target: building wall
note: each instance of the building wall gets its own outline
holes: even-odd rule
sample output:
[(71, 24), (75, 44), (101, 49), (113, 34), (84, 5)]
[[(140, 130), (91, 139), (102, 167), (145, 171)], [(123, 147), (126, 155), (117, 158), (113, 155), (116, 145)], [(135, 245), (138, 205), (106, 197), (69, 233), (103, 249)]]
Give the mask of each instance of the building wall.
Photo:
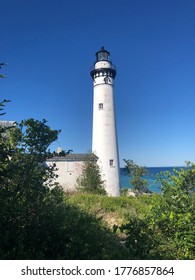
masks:
[(54, 161), (50, 160), (46, 162), (47, 165), (51, 165), (51, 164), (55, 163), (58, 170), (54, 172), (58, 175), (58, 178), (56, 180), (63, 188), (66, 192), (67, 190), (71, 191), (76, 189), (76, 182), (77, 178), (81, 175), (83, 167), (83, 161), (77, 161), (73, 160), (65, 161), (66, 160)]
[[(101, 71), (100, 76), (94, 77), (94, 85), (93, 108), (93, 123), (92, 146), (92, 150), (94, 154), (98, 157), (98, 164), (100, 168), (101, 172), (102, 180), (105, 181), (106, 189), (107, 193), (112, 196), (117, 196), (121, 193), (119, 192), (120, 186), (119, 163), (118, 147), (116, 125), (115, 117), (114, 100), (114, 81), (112, 77), (109, 77), (105, 83), (105, 77)], [(96, 65), (101, 63), (99, 61)]]

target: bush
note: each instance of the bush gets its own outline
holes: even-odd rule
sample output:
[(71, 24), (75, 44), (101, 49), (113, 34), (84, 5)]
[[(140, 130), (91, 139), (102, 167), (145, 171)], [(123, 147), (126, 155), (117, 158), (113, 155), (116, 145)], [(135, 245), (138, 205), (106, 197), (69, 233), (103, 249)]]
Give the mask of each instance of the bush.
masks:
[[(123, 259), (127, 258), (127, 250), (121, 246), (119, 242), (109, 230), (102, 226), (101, 222), (91, 215), (72, 205), (67, 202), (63, 192), (58, 186), (53, 189), (42, 191), (27, 198), (22, 193), (18, 194), (17, 198), (14, 202), (13, 208), (5, 206), (7, 205), (5, 201), (1, 215), (0, 226), (1, 230), (0, 249), (0, 258), (3, 259)], [(12, 192), (9, 197), (7, 194), (7, 200), (12, 199)]]
[(121, 227), (121, 231), (126, 232), (126, 238), (125, 243), (131, 255), (137, 259), (151, 259), (155, 258), (160, 259), (195, 259), (195, 237), (194, 233), (195, 215), (195, 197), (194, 193), (195, 179), (195, 165), (188, 162), (187, 167), (178, 171), (177, 169), (172, 173), (167, 172), (160, 175), (159, 180), (162, 186), (162, 195), (153, 195), (151, 202), (150, 211), (140, 219), (130, 219), (129, 222)]
[[(9, 131), (9, 137), (4, 137), (2, 133), (6, 132), (5, 129), (0, 129), (0, 219), (0, 230), (1, 234), (0, 243), (0, 259), (125, 259), (127, 256), (127, 251), (116, 238), (112, 232), (103, 226), (101, 222), (92, 215), (88, 214), (76, 206), (69, 204), (64, 193), (59, 185), (53, 183), (53, 179), (54, 175), (53, 171), (55, 167), (48, 167), (42, 163), (52, 155), (48, 149), (51, 142), (57, 139), (58, 131), (52, 130), (46, 125), (46, 121), (37, 121), (30, 119), (13, 128), (15, 129)], [(4, 103), (0, 103), (1, 108)]]

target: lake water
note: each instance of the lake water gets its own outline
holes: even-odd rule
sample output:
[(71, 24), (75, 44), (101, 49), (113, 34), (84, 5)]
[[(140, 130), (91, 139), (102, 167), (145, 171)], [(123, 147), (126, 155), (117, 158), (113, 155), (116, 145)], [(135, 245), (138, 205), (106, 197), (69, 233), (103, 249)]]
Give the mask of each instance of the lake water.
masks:
[[(180, 169), (177, 167), (178, 168), (172, 167), (149, 167), (145, 169), (147, 169), (148, 173), (147, 175), (142, 178), (145, 179), (148, 181), (148, 185), (149, 189), (153, 192), (160, 193), (160, 184), (155, 181), (157, 180), (156, 178), (157, 174), (161, 173), (159, 172), (169, 171), (173, 171), (173, 169)], [(120, 172), (121, 188), (132, 188), (132, 184), (131, 186), (129, 175), (128, 177), (125, 173), (125, 169), (121, 167)]]

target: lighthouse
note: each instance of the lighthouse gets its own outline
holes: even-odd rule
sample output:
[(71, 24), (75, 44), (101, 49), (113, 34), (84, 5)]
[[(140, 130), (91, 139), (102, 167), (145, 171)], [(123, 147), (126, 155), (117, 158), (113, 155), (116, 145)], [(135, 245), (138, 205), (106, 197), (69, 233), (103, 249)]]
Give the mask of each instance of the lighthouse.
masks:
[(93, 80), (93, 120), (92, 143), (92, 151), (98, 158), (98, 164), (100, 168), (101, 174), (102, 179), (105, 183), (107, 193), (111, 196), (118, 196), (120, 187), (120, 173), (117, 136), (116, 123), (114, 103), (114, 81), (116, 74), (116, 69), (110, 60), (110, 53), (102, 47), (96, 54), (96, 60), (92, 68), (90, 73)]

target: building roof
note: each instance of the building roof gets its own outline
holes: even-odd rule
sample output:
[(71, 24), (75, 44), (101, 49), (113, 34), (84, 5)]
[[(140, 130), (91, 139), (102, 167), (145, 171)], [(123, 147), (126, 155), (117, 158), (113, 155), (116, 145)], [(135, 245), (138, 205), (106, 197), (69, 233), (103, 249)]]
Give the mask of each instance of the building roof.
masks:
[(46, 160), (49, 161), (53, 161), (51, 162), (56, 161), (86, 161), (87, 157), (94, 158), (95, 156), (95, 158), (97, 157), (93, 154), (75, 154), (70, 153), (70, 154), (65, 155), (67, 156), (56, 156)]
[(9, 127), (14, 126), (15, 122), (16, 121), (4, 121), (0, 120), (0, 126), (5, 127)]
[(0, 120), (0, 135), (4, 138), (9, 138), (10, 136), (10, 129), (15, 127), (16, 123), (15, 125), (15, 121), (4, 121)]

